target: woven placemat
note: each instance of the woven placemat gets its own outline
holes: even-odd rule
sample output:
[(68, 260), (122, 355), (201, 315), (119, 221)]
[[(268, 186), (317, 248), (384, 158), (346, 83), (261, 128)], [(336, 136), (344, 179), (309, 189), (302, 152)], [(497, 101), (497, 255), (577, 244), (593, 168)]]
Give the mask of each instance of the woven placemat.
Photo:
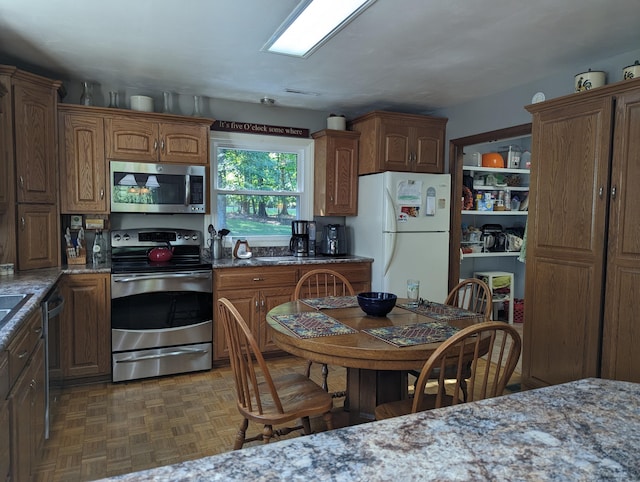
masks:
[(348, 334), (357, 333), (357, 330), (353, 329), (333, 318), (319, 311), (313, 312), (305, 312), (292, 314), (276, 315), (271, 317), (288, 330), (295, 336), (299, 338), (310, 338)]
[(382, 340), (397, 347), (404, 347), (422, 344), (441, 342), (447, 339), (460, 330), (446, 323), (438, 322), (427, 322), (410, 325), (364, 329), (363, 332)]
[(329, 297), (302, 299), (300, 301), (315, 309), (333, 309), (354, 307), (358, 306), (358, 301), (356, 296), (344, 296), (340, 297), (330, 296)]
[(423, 302), (416, 306), (405, 303), (397, 303), (399, 307), (403, 308), (439, 321), (447, 321), (470, 318), (477, 318), (480, 314), (467, 310), (449, 305), (432, 302)]

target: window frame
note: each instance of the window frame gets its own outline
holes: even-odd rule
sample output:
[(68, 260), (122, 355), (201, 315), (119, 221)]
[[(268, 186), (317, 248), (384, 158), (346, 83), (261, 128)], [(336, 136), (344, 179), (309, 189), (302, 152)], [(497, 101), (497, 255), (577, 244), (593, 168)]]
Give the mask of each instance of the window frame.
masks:
[[(211, 131), (210, 140), (210, 187), (210, 196), (211, 194), (209, 221), (205, 223), (220, 227), (217, 217), (217, 197), (219, 192), (223, 193), (227, 191), (217, 189), (217, 155), (219, 147), (232, 149), (283, 152), (296, 152), (298, 156), (298, 185), (300, 200), (300, 205), (297, 211), (299, 220), (313, 220), (314, 186), (313, 174), (314, 170), (314, 141), (310, 138), (297, 138), (282, 136), (272, 136), (222, 131)], [(232, 245), (238, 238), (247, 239), (251, 246), (289, 246), (290, 235), (251, 236), (245, 237), (232, 233), (230, 234)], [(272, 191), (264, 191), (265, 195)]]

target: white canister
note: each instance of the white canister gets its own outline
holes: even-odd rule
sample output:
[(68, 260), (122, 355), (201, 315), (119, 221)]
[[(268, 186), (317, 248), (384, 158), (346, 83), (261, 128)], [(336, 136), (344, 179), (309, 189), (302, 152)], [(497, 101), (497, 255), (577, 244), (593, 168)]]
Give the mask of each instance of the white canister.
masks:
[(587, 72), (580, 73), (575, 76), (575, 92), (579, 92), (593, 89), (605, 85), (606, 72), (602, 71), (593, 71), (592, 72), (590, 68)]
[(134, 95), (136, 96), (131, 96), (130, 101), (132, 111), (133, 110), (147, 112), (154, 112), (154, 105), (153, 98), (148, 96)]
[(331, 114), (327, 119), (327, 128), (333, 130), (346, 130), (346, 118), (342, 115), (335, 115)]
[(640, 77), (640, 61), (636, 60), (634, 64), (628, 66), (623, 69), (623, 79), (625, 80), (629, 79), (638, 78)]

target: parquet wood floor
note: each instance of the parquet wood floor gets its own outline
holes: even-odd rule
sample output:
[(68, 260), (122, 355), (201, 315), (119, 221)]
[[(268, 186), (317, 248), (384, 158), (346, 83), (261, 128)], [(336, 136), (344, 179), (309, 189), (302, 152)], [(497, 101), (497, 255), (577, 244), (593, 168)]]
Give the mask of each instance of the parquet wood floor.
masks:
[[(229, 366), (211, 371), (116, 384), (106, 383), (67, 388), (61, 394), (49, 440), (45, 441), (43, 458), (38, 469), (36, 481), (86, 481), (179, 462), (230, 451), (238, 428), (242, 419), (236, 408), (234, 382)], [(304, 373), (306, 362), (293, 356), (268, 360), (272, 375), (295, 372)], [(337, 389), (346, 386), (346, 369), (338, 367), (329, 367), (329, 386)], [(312, 379), (321, 384), (320, 365), (314, 365)], [(311, 422), (314, 430), (324, 430), (324, 423), (320, 419)], [(250, 423), (249, 433), (256, 433), (262, 428)], [(343, 401), (335, 399), (335, 406), (340, 409)], [(297, 431), (282, 438), (290, 438), (299, 436)], [(259, 441), (244, 446), (263, 443)]]
[[(67, 388), (62, 393), (57, 406), (49, 440), (45, 441), (43, 458), (38, 469), (36, 481), (87, 481), (141, 470), (230, 451), (241, 420), (235, 405), (235, 391), (230, 367), (222, 367), (211, 371), (115, 384), (107, 383)], [(296, 356), (267, 360), (273, 375), (295, 372), (304, 373), (306, 362)], [(346, 369), (330, 366), (329, 389), (338, 390), (346, 385)], [(520, 375), (519, 368), (512, 378), (510, 388), (519, 390)], [(312, 420), (312, 428), (317, 431), (326, 429), (321, 419)], [(314, 364), (312, 378), (320, 384), (320, 366)], [(342, 413), (342, 399), (335, 399), (336, 414)], [(261, 428), (251, 423), (248, 429), (255, 431)], [(299, 437), (297, 431), (282, 438)], [(258, 441), (248, 445), (262, 444)]]

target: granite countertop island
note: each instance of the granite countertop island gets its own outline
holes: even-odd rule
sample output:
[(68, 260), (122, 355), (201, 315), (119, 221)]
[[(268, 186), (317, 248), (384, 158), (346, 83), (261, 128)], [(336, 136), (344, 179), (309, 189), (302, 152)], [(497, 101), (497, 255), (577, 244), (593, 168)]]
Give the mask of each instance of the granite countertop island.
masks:
[(523, 480), (584, 481), (607, 480), (640, 480), (638, 449), (640, 445), (640, 384), (592, 378), (480, 401), (258, 446), (108, 479), (112, 481), (227, 481), (238, 480), (269, 481), (326, 481)]

